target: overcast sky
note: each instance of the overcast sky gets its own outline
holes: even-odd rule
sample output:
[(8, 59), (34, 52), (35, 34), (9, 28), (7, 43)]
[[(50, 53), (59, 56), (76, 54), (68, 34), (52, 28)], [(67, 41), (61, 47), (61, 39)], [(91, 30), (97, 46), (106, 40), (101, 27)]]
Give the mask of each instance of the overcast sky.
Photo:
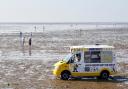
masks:
[(0, 22), (128, 22), (128, 0), (0, 0)]

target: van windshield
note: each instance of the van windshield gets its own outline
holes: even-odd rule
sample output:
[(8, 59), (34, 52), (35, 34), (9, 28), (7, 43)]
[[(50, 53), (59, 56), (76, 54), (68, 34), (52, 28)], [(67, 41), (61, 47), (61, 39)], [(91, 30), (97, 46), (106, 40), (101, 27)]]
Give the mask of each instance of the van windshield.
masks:
[(67, 55), (63, 60), (63, 61), (67, 62), (72, 58), (73, 54), (72, 55), (71, 53)]

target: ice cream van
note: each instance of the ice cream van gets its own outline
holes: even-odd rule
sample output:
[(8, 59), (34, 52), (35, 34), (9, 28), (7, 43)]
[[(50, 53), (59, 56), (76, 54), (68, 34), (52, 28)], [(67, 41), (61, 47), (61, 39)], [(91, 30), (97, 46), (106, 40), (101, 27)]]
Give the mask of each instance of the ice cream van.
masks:
[(91, 45), (75, 46), (71, 46), (70, 48), (70, 52), (66, 57), (54, 64), (55, 67), (53, 71), (53, 74), (58, 77), (62, 79), (63, 80), (68, 80), (69, 78), (76, 77), (97, 77), (101, 79), (108, 79), (109, 76), (115, 74), (116, 72), (116, 62), (115, 57), (113, 53), (114, 46), (104, 45), (100, 45), (96, 44), (98, 45)]

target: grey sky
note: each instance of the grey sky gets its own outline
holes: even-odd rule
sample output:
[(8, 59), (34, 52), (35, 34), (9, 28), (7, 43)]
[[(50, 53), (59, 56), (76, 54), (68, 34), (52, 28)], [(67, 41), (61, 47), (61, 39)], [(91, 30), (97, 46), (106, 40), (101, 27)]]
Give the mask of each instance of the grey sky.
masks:
[(0, 0), (0, 22), (128, 22), (128, 0)]

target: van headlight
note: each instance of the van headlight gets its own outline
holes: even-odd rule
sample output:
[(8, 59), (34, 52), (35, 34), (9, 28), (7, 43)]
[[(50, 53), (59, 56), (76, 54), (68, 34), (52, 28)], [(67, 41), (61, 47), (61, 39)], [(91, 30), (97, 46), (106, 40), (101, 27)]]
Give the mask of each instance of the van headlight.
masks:
[(55, 70), (59, 70), (59, 66), (55, 66)]

